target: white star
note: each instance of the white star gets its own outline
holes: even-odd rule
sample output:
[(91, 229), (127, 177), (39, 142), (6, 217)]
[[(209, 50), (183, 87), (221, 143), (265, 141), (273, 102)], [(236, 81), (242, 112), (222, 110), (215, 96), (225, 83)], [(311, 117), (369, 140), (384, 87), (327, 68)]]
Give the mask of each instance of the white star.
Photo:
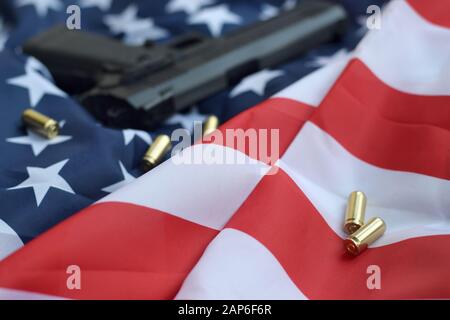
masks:
[(278, 15), (280, 11), (279, 8), (269, 4), (264, 4), (262, 8), (262, 10), (260, 14), (260, 20), (264, 20), (262, 21), (268, 20)]
[(2, 19), (0, 17), (0, 50), (1, 52), (4, 48), (9, 36), (7, 30), (7, 29), (4, 25), (4, 23)]
[(7, 80), (7, 83), (27, 89), (29, 91), (29, 95), (31, 106), (34, 107), (38, 104), (42, 97), (46, 94), (50, 94), (59, 96), (66, 97), (66, 94), (58, 88), (52, 83), (39, 74), (28, 68), (25, 75), (20, 76)]
[(242, 18), (238, 15), (230, 11), (227, 5), (222, 4), (217, 6), (203, 9), (195, 14), (191, 15), (188, 21), (191, 24), (206, 24), (208, 27), (212, 35), (216, 37), (220, 36), (223, 28), (225, 24), (242, 24)]
[(110, 29), (112, 33), (118, 34), (126, 31), (127, 29), (126, 24), (135, 20), (136, 20), (138, 9), (135, 5), (129, 5), (123, 12), (119, 14), (109, 14), (104, 17), (104, 22)]
[(42, 17), (47, 15), (50, 8), (56, 11), (62, 9), (62, 3), (58, 0), (16, 0), (17, 7), (18, 6), (34, 5), (35, 8), (38, 15)]
[(6, 42), (7, 42), (8, 38), (9, 37), (7, 32), (3, 30), (0, 30), (0, 51), (4, 50)]
[(18, 185), (14, 187), (9, 188), (8, 190), (13, 190), (27, 188), (31, 187), (33, 189), (37, 205), (38, 207), (44, 198), (51, 187), (56, 188), (69, 193), (75, 194), (70, 185), (58, 174), (69, 160), (67, 159), (50, 166), (46, 168), (32, 167), (27, 167), (29, 178), (24, 181)]
[(130, 129), (127, 129), (123, 130), (123, 133), (125, 145), (127, 145), (133, 140), (135, 136), (137, 136), (147, 143), (149, 146), (152, 142), (152, 139), (150, 135), (147, 132), (139, 130)]
[(333, 54), (334, 55), (328, 56), (318, 56), (314, 58), (314, 61), (307, 63), (306, 66), (311, 67), (323, 67), (327, 65), (336, 61), (338, 61), (344, 58), (348, 55), (348, 51), (344, 48), (343, 48)]
[(176, 125), (181, 124), (181, 126), (191, 132), (193, 131), (195, 122), (204, 122), (207, 117), (207, 116), (203, 115), (199, 113), (197, 108), (193, 107), (190, 113), (184, 114), (176, 114), (168, 119), (164, 122), (168, 125)]
[(43, 151), (50, 145), (54, 145), (57, 144), (62, 143), (71, 139), (71, 136), (58, 136), (52, 139), (47, 139), (40, 136), (29, 130), (27, 130), (28, 135), (19, 137), (9, 138), (5, 140), (8, 142), (18, 144), (31, 145), (34, 155), (37, 156)]
[(165, 38), (169, 35), (168, 31), (155, 25), (153, 20), (150, 18), (146, 18), (142, 19), (137, 17), (138, 9), (136, 5), (130, 5), (120, 14), (108, 15), (104, 17), (104, 22), (110, 29), (113, 34), (124, 34), (124, 42), (131, 45), (141, 45), (148, 40), (156, 40)]
[(188, 14), (192, 14), (198, 11), (201, 7), (215, 3), (214, 2), (214, 0), (172, 0), (167, 4), (166, 11), (170, 13), (171, 13), (179, 11), (183, 11), (187, 13)]
[(297, 6), (297, 0), (286, 0), (284, 4), (283, 3), (283, 8), (286, 10), (291, 10), (295, 7)]
[(39, 60), (31, 56), (27, 59), (25, 66), (25, 70), (34, 71), (40, 73), (49, 79), (53, 79), (49, 71), (46, 67), (46, 66), (42, 64)]
[(29, 56), (25, 64), (25, 69), (39, 72), (45, 70), (43, 71), (48, 71), (46, 67), (37, 59), (31, 56)]
[(272, 70), (264, 69), (243, 79), (230, 93), (230, 97), (234, 97), (239, 95), (243, 93), (251, 91), (260, 96), (264, 95), (265, 89), (268, 83), (275, 78), (282, 76), (284, 72), (280, 70)]
[(136, 31), (132, 30), (126, 34), (123, 40), (126, 44), (131, 45), (140, 46), (149, 40), (154, 41), (152, 40), (157, 40), (165, 38), (169, 36), (169, 33), (164, 29), (157, 27), (151, 19), (150, 20), (148, 26), (144, 28), (136, 29)]
[(259, 19), (264, 21), (275, 17), (279, 15), (281, 10), (285, 10), (287, 11), (291, 10), (297, 5), (297, 1), (295, 0), (286, 0), (284, 4), (283, 4), (281, 8), (268, 4), (263, 4)]
[(102, 189), (102, 191), (109, 193), (115, 192), (117, 190), (130, 183), (131, 182), (133, 182), (136, 178), (129, 173), (127, 171), (123, 165), (122, 162), (119, 161), (119, 163), (121, 171), (123, 178), (123, 180), (109, 186)]
[(97, 7), (103, 11), (106, 11), (110, 9), (111, 8), (112, 0), (80, 0), (80, 4), (81, 6), (86, 8), (89, 7)]

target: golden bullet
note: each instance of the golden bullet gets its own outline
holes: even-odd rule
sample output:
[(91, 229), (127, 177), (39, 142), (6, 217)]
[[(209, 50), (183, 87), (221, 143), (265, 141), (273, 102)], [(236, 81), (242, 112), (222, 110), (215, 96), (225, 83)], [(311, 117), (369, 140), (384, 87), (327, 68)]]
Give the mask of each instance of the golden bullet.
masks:
[(171, 147), (170, 137), (166, 135), (159, 135), (155, 140), (145, 154), (143, 158), (144, 169), (147, 171), (155, 167), (162, 159)]
[(47, 116), (32, 109), (26, 109), (22, 115), (22, 119), (25, 125), (29, 128), (47, 138), (51, 139), (59, 135), (59, 125), (57, 121), (48, 117)]
[(219, 126), (219, 119), (215, 116), (209, 116), (206, 120), (203, 125), (203, 137), (204, 137), (210, 134), (216, 130)]
[(352, 234), (360, 228), (364, 223), (365, 212), (366, 206), (366, 197), (364, 193), (360, 191), (355, 191), (350, 194), (348, 200), (347, 207), (345, 217), (344, 229), (347, 234)]
[(368, 223), (364, 225), (351, 235), (344, 241), (345, 247), (348, 253), (356, 256), (365, 250), (368, 246), (379, 238), (383, 235), (386, 229), (385, 222), (380, 218), (376, 217), (371, 219)]

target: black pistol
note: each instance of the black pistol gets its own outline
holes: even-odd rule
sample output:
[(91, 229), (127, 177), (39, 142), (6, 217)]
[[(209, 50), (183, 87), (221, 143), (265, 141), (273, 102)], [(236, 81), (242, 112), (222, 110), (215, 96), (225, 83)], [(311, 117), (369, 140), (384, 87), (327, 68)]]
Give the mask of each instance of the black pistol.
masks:
[(22, 51), (37, 58), (47, 66), (60, 87), (78, 99), (91, 113), (107, 126), (150, 130), (175, 113), (207, 97), (236, 83), (244, 77), (265, 68), (269, 68), (291, 59), (320, 44), (334, 39), (345, 31), (347, 23), (347, 14), (341, 6), (327, 2), (315, 0), (303, 2), (292, 10), (286, 11), (274, 18), (245, 27), (220, 38), (210, 38), (194, 33), (185, 34), (169, 42), (159, 45), (149, 43), (141, 47), (127, 46), (116, 40), (101, 36), (74, 30), (69, 30), (64, 26), (58, 26), (43, 33), (25, 43)]

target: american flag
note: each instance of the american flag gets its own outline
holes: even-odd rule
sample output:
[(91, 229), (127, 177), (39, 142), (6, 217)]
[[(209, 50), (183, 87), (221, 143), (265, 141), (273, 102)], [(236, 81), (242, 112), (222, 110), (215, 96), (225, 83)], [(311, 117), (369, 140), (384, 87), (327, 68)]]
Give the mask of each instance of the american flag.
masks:
[[(347, 34), (338, 41), (326, 44), (289, 63), (249, 76), (236, 85), (169, 119), (165, 125), (153, 132), (109, 129), (100, 125), (74, 100), (54, 85), (50, 74), (42, 64), (16, 49), (28, 38), (67, 18), (65, 8), (75, 1), (51, 0), (11, 0), (18, 20), (14, 27), (4, 22), (1, 35), (0, 72), (0, 153), (0, 298), (151, 299), (361, 299), (450, 298), (450, 109), (448, 105), (450, 58), (450, 4), (440, 0), (342, 1), (352, 20)], [(290, 9), (296, 1), (247, 1), (191, 0), (152, 1), (80, 0), (83, 29), (119, 38), (133, 46), (149, 40), (163, 41), (191, 29), (215, 37)], [(257, 158), (243, 165), (204, 164), (200, 165), (177, 165), (170, 159), (143, 176), (138, 164), (155, 136), (181, 128), (192, 130), (194, 120), (203, 121), (208, 114), (216, 114), (224, 124), (221, 129), (280, 129), (280, 158), (268, 160)], [(364, 190), (368, 198), (366, 217), (382, 216), (388, 227), (385, 235), (354, 259), (344, 253), (342, 241), (346, 236), (341, 228), (348, 195), (355, 190)], [(21, 127), (20, 114), (30, 106), (60, 121), (62, 133), (54, 140), (45, 140)], [(175, 158), (202, 147), (212, 154), (251, 157), (247, 149), (232, 149), (217, 142), (189, 147)], [(367, 7), (374, 4), (384, 6), (380, 28), (366, 33)], [(368, 266), (378, 266), (382, 275), (382, 289), (370, 290), (367, 285)], [(67, 266), (78, 265), (81, 271), (81, 289), (67, 287)], [(275, 166), (277, 174), (268, 174)]]

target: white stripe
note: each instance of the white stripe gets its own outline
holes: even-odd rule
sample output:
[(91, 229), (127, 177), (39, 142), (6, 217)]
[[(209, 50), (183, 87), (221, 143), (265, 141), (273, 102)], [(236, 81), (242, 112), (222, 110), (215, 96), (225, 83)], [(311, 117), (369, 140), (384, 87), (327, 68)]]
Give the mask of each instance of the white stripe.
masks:
[(413, 94), (426, 95), (450, 95), (450, 30), (430, 23), (423, 18), (404, 0), (394, 0), (389, 3), (383, 12), (381, 29), (370, 31), (356, 49), (355, 55), (363, 61), (381, 80), (397, 90)]
[(328, 65), (313, 72), (303, 78), (275, 95), (276, 98), (286, 98), (299, 101), (314, 107), (318, 107), (344, 69), (351, 57), (349, 53), (347, 56), (342, 56), (338, 59), (333, 61)]
[(232, 229), (224, 229), (211, 243), (198, 263), (186, 279), (175, 299), (224, 299), (229, 300), (233, 299), (240, 300), (256, 299), (260, 300), (275, 299), (307, 299), (292, 281), (280, 264), (270, 251), (259, 242), (250, 236), (240, 231)]
[(348, 195), (353, 191), (358, 190), (365, 192), (368, 199), (366, 214), (366, 220), (377, 215), (386, 221), (387, 227), (387, 233), (373, 245), (380, 246), (410, 238), (428, 235), (450, 234), (450, 181), (414, 173), (388, 170), (373, 166), (355, 157), (341, 146), (335, 139), (309, 121), (303, 128), (280, 161), (279, 164), (303, 191), (334, 231), (342, 237), (345, 236), (342, 230), (343, 219)]
[(6, 257), (23, 246), (23, 242), (14, 230), (10, 226), (0, 219), (0, 261)]
[(58, 297), (42, 294), (29, 292), (25, 291), (16, 290), (12, 289), (0, 288), (0, 300), (62, 300), (67, 298)]
[(382, 15), (382, 26), (380, 30), (371, 30), (361, 42), (353, 53), (341, 58), (303, 78), (274, 96), (281, 98), (287, 98), (302, 102), (312, 106), (319, 106), (351, 58), (359, 58), (382, 81), (393, 88), (410, 94), (427, 95), (450, 95), (450, 30), (430, 23), (422, 17), (404, 0), (393, 0), (386, 7)]
[[(115, 201), (136, 204), (166, 212), (184, 219), (212, 228), (220, 230), (245, 200), (270, 167), (263, 163), (250, 158), (236, 150), (212, 144), (196, 145), (186, 149), (180, 154), (167, 161), (134, 182), (99, 201), (102, 202)], [(203, 151), (205, 160), (213, 164), (189, 164), (190, 155), (194, 154), (201, 157)], [(225, 159), (239, 158), (243, 164), (236, 163), (232, 164), (219, 164)]]

